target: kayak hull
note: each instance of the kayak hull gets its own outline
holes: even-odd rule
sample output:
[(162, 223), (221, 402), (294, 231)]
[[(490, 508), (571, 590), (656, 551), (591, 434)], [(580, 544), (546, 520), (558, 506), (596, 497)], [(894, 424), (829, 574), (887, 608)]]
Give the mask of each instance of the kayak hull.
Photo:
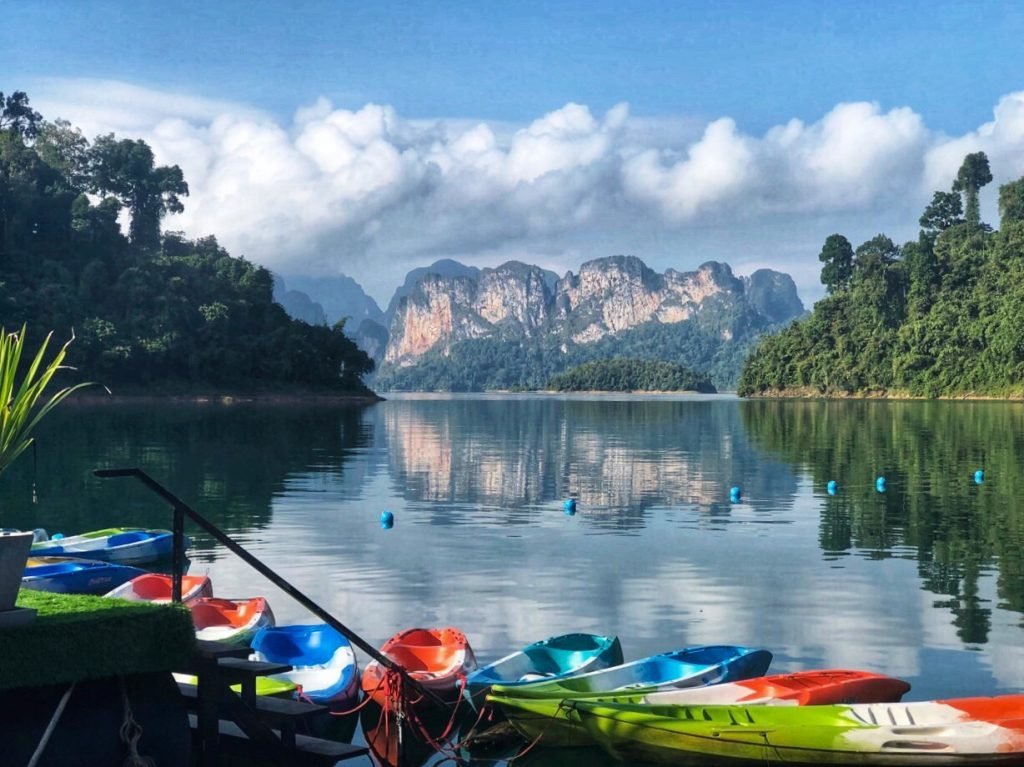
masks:
[[(105, 596), (133, 601), (147, 601), (157, 603), (168, 603), (172, 600), (173, 581), (171, 576), (158, 573), (145, 573), (108, 592)], [(187, 604), (199, 598), (212, 597), (213, 592), (212, 583), (207, 575), (182, 575), (182, 603)]]
[(237, 645), (248, 645), (257, 632), (262, 628), (275, 625), (274, 616), (266, 599), (262, 597), (234, 600), (204, 597), (192, 600), (188, 604), (195, 626), (197, 639), (207, 641), (217, 641)]
[[(438, 628), (414, 628), (399, 632), (382, 645), (381, 652), (396, 664), (404, 668), (411, 678), (424, 688), (443, 700), (455, 700), (462, 692), (466, 678), (476, 667), (475, 655), (464, 634), (454, 627)], [(399, 691), (393, 687), (392, 676), (378, 661), (370, 661), (363, 672), (362, 687), (364, 693), (385, 710), (393, 708)]]
[(623, 660), (621, 646), (617, 637), (578, 633), (574, 633), (549, 638), (532, 644), (472, 672), (467, 676), (466, 687), (469, 699), (475, 705), (482, 702), (495, 683), (508, 687), (521, 686), (535, 681), (560, 679), (621, 664)]
[(69, 557), (31, 557), (27, 563), (22, 580), (22, 587), (32, 589), (57, 593), (98, 595), (104, 594), (128, 581), (145, 573), (145, 571), (129, 566), (93, 560)]
[(789, 762), (820, 765), (874, 765), (887, 766), (1020, 764), (1024, 758), (1024, 695), (1007, 696), (891, 704), (863, 704), (820, 706), (659, 706), (578, 701), (569, 704), (571, 713), (600, 745), (618, 758), (673, 765), (745, 764), (772, 762)]
[(267, 626), (257, 631), (251, 642), (253, 660), (291, 664), (292, 671), (273, 675), (267, 678), (296, 686), (293, 697), (329, 707), (336, 712), (352, 709), (358, 703), (359, 687), (359, 671), (354, 652), (348, 640), (338, 632), (325, 624)]

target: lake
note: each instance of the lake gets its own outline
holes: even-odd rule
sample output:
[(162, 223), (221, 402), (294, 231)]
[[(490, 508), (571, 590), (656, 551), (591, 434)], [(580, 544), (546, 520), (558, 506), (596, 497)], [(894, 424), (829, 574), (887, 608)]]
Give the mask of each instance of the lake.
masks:
[[(0, 482), (2, 525), (70, 533), (114, 525), (171, 526), (171, 512), (134, 480), (98, 480), (91, 473), (95, 468), (141, 467), (376, 646), (399, 629), (419, 625), (453, 625), (464, 629), (481, 663), (548, 635), (579, 631), (619, 635), (627, 660), (688, 645), (728, 643), (763, 647), (775, 653), (771, 672), (827, 667), (855, 667), (902, 677), (914, 685), (906, 700), (1024, 691), (1024, 516), (1016, 494), (1024, 448), (1024, 404), (988, 402), (744, 401), (728, 396), (398, 396), (368, 407), (200, 406), (65, 406), (52, 414), (39, 429), (37, 458), (27, 451)], [(280, 623), (311, 621), (304, 610), (205, 535), (194, 531), (191, 572), (209, 572), (219, 597), (266, 595)], [(563, 758), (537, 750), (529, 764), (560, 764)], [(394, 512), (394, 529), (381, 529), (381, 511)], [(562, 510), (568, 497), (579, 499), (575, 516)], [(887, 477), (886, 492), (875, 490), (878, 476)], [(729, 499), (734, 485), (743, 491), (738, 503)], [(839, 483), (834, 497), (825, 490), (830, 479)]]

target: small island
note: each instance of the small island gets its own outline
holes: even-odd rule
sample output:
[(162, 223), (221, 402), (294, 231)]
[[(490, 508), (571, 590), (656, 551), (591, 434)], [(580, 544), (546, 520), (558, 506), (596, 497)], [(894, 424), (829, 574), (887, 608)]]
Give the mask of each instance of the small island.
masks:
[(707, 376), (670, 362), (622, 358), (584, 363), (550, 379), (545, 389), (562, 392), (596, 391), (615, 392), (667, 392), (690, 391), (702, 393), (716, 393), (716, 389)]

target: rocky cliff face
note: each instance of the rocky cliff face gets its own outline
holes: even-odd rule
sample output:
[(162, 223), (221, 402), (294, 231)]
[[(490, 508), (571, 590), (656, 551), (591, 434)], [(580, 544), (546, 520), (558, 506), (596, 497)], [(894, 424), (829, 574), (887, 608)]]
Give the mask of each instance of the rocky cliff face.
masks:
[(395, 306), (383, 365), (410, 366), (428, 352), (446, 354), (453, 344), (470, 339), (493, 337), (526, 342), (537, 337), (554, 335), (563, 339), (563, 346), (590, 344), (652, 322), (667, 326), (691, 321), (723, 341), (790, 319), (804, 312), (790, 276), (763, 269), (743, 281), (735, 277), (728, 265), (709, 261), (693, 272), (655, 272), (634, 256), (613, 256), (583, 263), (578, 274), (569, 273), (553, 282), (550, 273), (537, 267), (515, 262), (469, 274), (446, 277), (435, 273), (425, 274)]

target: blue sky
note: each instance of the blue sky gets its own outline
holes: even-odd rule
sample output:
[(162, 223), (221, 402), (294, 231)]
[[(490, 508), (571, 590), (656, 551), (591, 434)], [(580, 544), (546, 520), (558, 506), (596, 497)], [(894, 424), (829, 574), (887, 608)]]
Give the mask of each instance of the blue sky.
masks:
[[(47, 117), (67, 116), (90, 136), (102, 129), (139, 135), (152, 142), (162, 161), (181, 163), (193, 187), (192, 207), (177, 224), (193, 235), (215, 231), (228, 246), (285, 273), (346, 271), (385, 300), (406, 269), (446, 255), (487, 265), (513, 256), (563, 271), (590, 257), (631, 251), (656, 268), (692, 268), (709, 257), (730, 262), (740, 272), (765, 265), (794, 272), (805, 298), (816, 297), (816, 253), (825, 236), (838, 229), (854, 240), (887, 230), (898, 239), (912, 236), (920, 207), (964, 150), (989, 149), (997, 182), (1022, 175), (1017, 99), (1024, 86), (1024, 4), (987, 2), (481, 2), (91, 2), (7, 0), (0, 35), (0, 90), (26, 89)], [(266, 213), (244, 215), (245, 233), (227, 197), (232, 191)], [(275, 209), (270, 185), (301, 200), (300, 210)], [(326, 200), (325, 209), (306, 215), (311, 200)], [(380, 263), (392, 264), (398, 276), (383, 278)], [(780, 163), (789, 181), (771, 185)], [(458, 212), (473, 212), (459, 235)], [(269, 169), (242, 168), (263, 159)], [(483, 124), (491, 137), (471, 133)]]

